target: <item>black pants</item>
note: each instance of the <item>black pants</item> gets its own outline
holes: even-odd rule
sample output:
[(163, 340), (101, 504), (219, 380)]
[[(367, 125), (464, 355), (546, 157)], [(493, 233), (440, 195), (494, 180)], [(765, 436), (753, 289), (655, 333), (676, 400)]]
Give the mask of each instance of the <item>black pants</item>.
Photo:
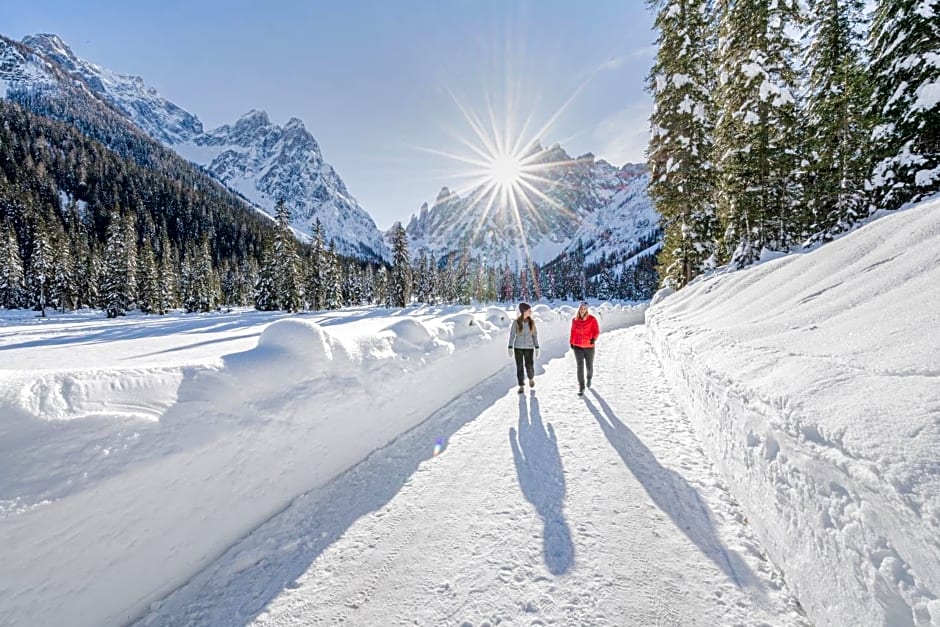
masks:
[(575, 355), (577, 366), (577, 376), (579, 388), (583, 390), (585, 386), (585, 364), (586, 368), (587, 383), (590, 384), (593, 373), (593, 364), (595, 352), (595, 348), (572, 347)]
[(526, 349), (514, 348), (514, 355), (516, 364), (518, 385), (523, 387), (524, 383), (524, 369), (530, 379), (534, 379), (534, 349)]

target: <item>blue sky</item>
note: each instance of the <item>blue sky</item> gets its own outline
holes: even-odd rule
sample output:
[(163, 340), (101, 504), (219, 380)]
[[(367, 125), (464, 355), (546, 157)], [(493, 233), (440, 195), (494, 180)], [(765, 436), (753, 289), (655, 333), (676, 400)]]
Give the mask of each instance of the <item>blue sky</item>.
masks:
[[(0, 32), (15, 39), (42, 31), (59, 34), (80, 57), (117, 71), (139, 75), (164, 96), (198, 116), (208, 129), (233, 121), (251, 109), (265, 109), (276, 124), (298, 116), (319, 142), (325, 157), (345, 180), (350, 191), (384, 230), (396, 220), (406, 221), (424, 201), (432, 201), (442, 186), (459, 187), (465, 165), (425, 149), (470, 155), (459, 139), (474, 135), (454, 99), (471, 111), (485, 116), (487, 95), (502, 104), (507, 88), (516, 95), (515, 119), (531, 115), (534, 131), (563, 109), (541, 137), (543, 144), (561, 143), (572, 156), (591, 152), (616, 164), (642, 160), (651, 103), (643, 82), (654, 57), (652, 19), (641, 0), (558, 1), (440, 0), (259, 1), (238, 0), (137, 2), (50, 0), (4, 0), (0, 5)], [(507, 107), (495, 106), (500, 125)]]

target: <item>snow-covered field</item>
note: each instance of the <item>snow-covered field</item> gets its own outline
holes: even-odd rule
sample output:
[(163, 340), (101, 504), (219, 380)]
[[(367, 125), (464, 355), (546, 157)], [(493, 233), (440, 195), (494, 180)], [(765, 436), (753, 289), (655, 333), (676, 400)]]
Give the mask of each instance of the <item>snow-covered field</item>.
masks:
[[(0, 623), (19, 625), (115, 625), (131, 621), (301, 494), (324, 484), (416, 425), (482, 379), (507, 368), (505, 337), (511, 311), (496, 308), (480, 309), (449, 308), (400, 311), (351, 310), (330, 314), (288, 316), (253, 312), (193, 316), (137, 317), (111, 321), (79, 314), (42, 320), (22, 311), (0, 325), (0, 576)], [(563, 355), (572, 308), (537, 306), (544, 360)], [(642, 321), (642, 308), (601, 305), (601, 324), (610, 329)]]
[(775, 259), (744, 271), (705, 278), (650, 307), (646, 323), (669, 380), (773, 560), (781, 567), (811, 619), (820, 625), (885, 626), (940, 626), (940, 249), (940, 200), (882, 217), (836, 241), (808, 253)]

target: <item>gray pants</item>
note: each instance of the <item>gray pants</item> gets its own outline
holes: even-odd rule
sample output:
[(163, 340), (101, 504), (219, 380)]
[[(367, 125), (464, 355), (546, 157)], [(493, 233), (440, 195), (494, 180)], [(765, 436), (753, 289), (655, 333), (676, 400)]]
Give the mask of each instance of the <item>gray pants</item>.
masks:
[[(590, 388), (593, 372), (593, 364), (595, 352), (595, 348), (572, 347), (576, 359), (577, 367), (577, 377), (580, 391), (585, 388), (585, 382)], [(585, 365), (586, 367), (586, 382), (585, 379)]]

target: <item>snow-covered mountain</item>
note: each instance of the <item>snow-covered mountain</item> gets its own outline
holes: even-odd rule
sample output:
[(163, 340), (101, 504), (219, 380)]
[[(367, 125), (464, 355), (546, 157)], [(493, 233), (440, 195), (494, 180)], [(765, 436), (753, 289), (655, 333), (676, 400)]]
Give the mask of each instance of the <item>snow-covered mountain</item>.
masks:
[(438, 258), (469, 246), (470, 253), (497, 262), (530, 260), (544, 264), (582, 241), (588, 262), (636, 248), (637, 243), (658, 229), (659, 218), (645, 192), (648, 177), (645, 166), (628, 164), (619, 169), (589, 154), (572, 159), (558, 144), (546, 149), (536, 145), (535, 150), (540, 153), (535, 162), (548, 167), (538, 170), (537, 179), (530, 182), (539, 192), (528, 191), (524, 202), (520, 203), (518, 220), (511, 209), (498, 202), (488, 208), (489, 198), (477, 187), (462, 195), (444, 187), (430, 208), (426, 202), (406, 226), (412, 250), (425, 250)]
[[(56, 65), (37, 53), (28, 46), (11, 40), (0, 35), (0, 97), (6, 97), (8, 90), (23, 87), (29, 87), (33, 89), (53, 89), (66, 86), (67, 77), (64, 72)], [(84, 84), (78, 83), (84, 89)]]
[(52, 34), (38, 34), (25, 37), (21, 42), (57, 64), (70, 75), (81, 78), (93, 92), (106, 99), (128, 117), (142, 130), (155, 139), (168, 145), (187, 140), (203, 132), (202, 124), (197, 117), (164, 98), (152, 87), (148, 87), (141, 77), (118, 73), (79, 58), (59, 36)]
[(235, 123), (207, 132), (198, 117), (163, 97), (140, 77), (117, 73), (77, 57), (62, 39), (52, 33), (25, 37), (21, 44), (7, 40), (0, 41), (0, 95), (5, 95), (8, 87), (66, 89), (77, 85), (112, 106), (146, 134), (202, 167), (213, 176), (257, 207), (271, 214), (278, 199), (282, 197), (294, 213), (293, 225), (302, 233), (309, 234), (316, 219), (320, 219), (326, 239), (334, 238), (339, 252), (366, 258), (387, 257), (388, 251), (383, 236), (368, 213), (355, 200), (334, 168), (324, 161), (319, 145), (300, 120), (294, 118), (282, 127), (272, 123), (265, 112), (251, 111)]
[(278, 198), (284, 198), (293, 213), (293, 225), (304, 233), (311, 233), (315, 221), (319, 218), (327, 238), (334, 238), (339, 252), (364, 257), (387, 257), (387, 247), (371, 216), (359, 205), (333, 167), (324, 161), (319, 145), (298, 118), (292, 118), (282, 127), (272, 123), (265, 112), (253, 110), (244, 115), (233, 125), (225, 125), (194, 137), (189, 141), (171, 146), (182, 156), (205, 167), (213, 176), (254, 203), (272, 212)]

